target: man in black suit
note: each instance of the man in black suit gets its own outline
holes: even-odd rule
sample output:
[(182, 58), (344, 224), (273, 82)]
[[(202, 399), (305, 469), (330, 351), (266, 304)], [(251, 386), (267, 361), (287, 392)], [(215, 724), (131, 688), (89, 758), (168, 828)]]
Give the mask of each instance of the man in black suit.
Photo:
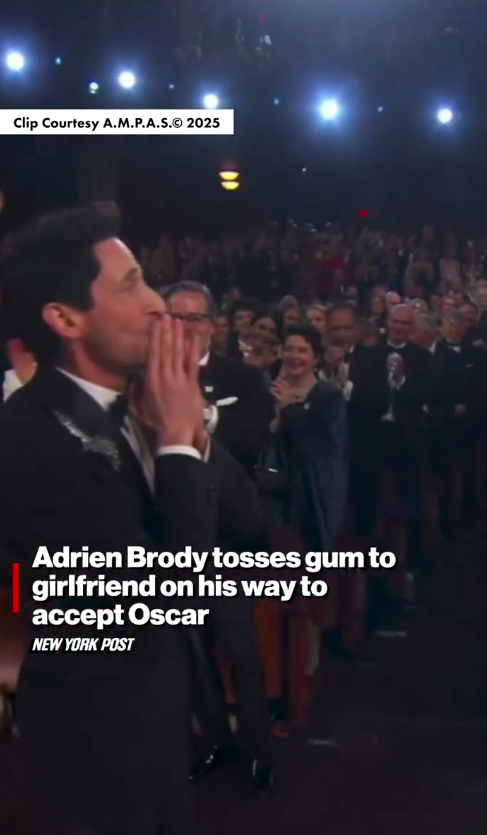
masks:
[(426, 460), (427, 420), (426, 408), (430, 394), (431, 384), (431, 352), (409, 340), (414, 331), (414, 312), (407, 304), (393, 306), (390, 312), (388, 322), (388, 335), (380, 347), (382, 361), (387, 370), (389, 389), (389, 407), (381, 419), (379, 448), (385, 488), (384, 503), (387, 518), (386, 543), (397, 557), (397, 567), (388, 576), (397, 598), (404, 598), (408, 592), (408, 563), (410, 532), (418, 533), (421, 516), (421, 494), (422, 474)]
[(358, 343), (358, 326), (356, 309), (351, 305), (342, 303), (330, 307), (327, 312), (327, 334), (329, 347), (324, 360), (328, 362), (328, 378), (338, 382), (348, 403), (348, 415), (352, 449), (350, 480), (351, 503), (353, 511), (355, 532), (369, 538), (375, 531), (378, 480), (377, 457), (378, 437), (381, 417), (387, 409), (388, 391), (386, 371), (380, 350), (376, 347), (364, 347)]
[(466, 337), (466, 321), (460, 312), (451, 312), (442, 322), (442, 338), (436, 345), (432, 360), (432, 391), (428, 409), (440, 453), (439, 458), (444, 476), (450, 475), (449, 482), (457, 485), (451, 496), (450, 514), (452, 523), (458, 521), (462, 511), (461, 498), (466, 497), (465, 488), (472, 487), (470, 478), (474, 470), (474, 459), (480, 434), (485, 424), (486, 402), (486, 363), (484, 350), (470, 343)]
[[(200, 346), (200, 382), (203, 394), (207, 401), (207, 428), (247, 470), (252, 469), (265, 442), (270, 418), (269, 396), (261, 372), (256, 368), (243, 366), (212, 354), (210, 346), (216, 312), (212, 296), (204, 285), (183, 282), (168, 288), (163, 294), (168, 310), (175, 320), (182, 320), (187, 338), (191, 341), (197, 333)], [(237, 703), (241, 737), (251, 762), (252, 785), (258, 793), (271, 789), (274, 774), (271, 767), (270, 724), (264, 681), (254, 637), (253, 601), (240, 595), (231, 599), (220, 598), (214, 601), (212, 624), (205, 631), (205, 636), (211, 645), (216, 638), (226, 651), (230, 664)], [(218, 720), (214, 723), (205, 708), (205, 699), (197, 692), (196, 710), (216, 747), (200, 771), (212, 770), (226, 753), (228, 732)], [(248, 531), (237, 533), (235, 529), (226, 540), (226, 547), (234, 551), (252, 549)], [(222, 702), (220, 716), (225, 716), (225, 707)]]
[[(217, 499), (210, 476), (214, 470), (201, 459), (209, 453), (198, 381), (198, 340), (184, 341), (181, 324), (165, 316), (163, 300), (145, 284), (139, 264), (119, 239), (117, 217), (99, 206), (45, 216), (18, 236), (5, 269), (2, 287), (2, 312), (8, 329), (36, 358), (39, 368), (35, 378), (10, 397), (0, 413), (0, 524), (2, 552), (21, 565), (26, 625), (32, 635), (30, 584), (44, 573), (32, 570), (33, 557), (41, 544), (51, 552), (63, 549), (126, 553), (127, 546), (139, 546), (151, 551), (212, 550), (217, 541)], [(187, 636), (178, 626), (138, 629), (128, 618), (124, 624), (110, 624), (102, 634), (136, 638), (130, 654), (28, 654), (21, 672), (18, 697), (20, 740), (31, 791), (36, 835), (95, 832), (101, 835), (157, 835), (161, 832), (184, 835), (192, 828), (189, 790)], [(186, 614), (183, 623), (200, 623), (206, 617), (197, 602), (179, 597), (170, 600), (143, 598), (149, 609), (172, 609), (174, 622), (181, 624), (181, 610), (198, 609), (199, 615)], [(35, 636), (101, 636), (90, 618), (68, 626), (62, 613), (63, 626), (38, 625)], [(49, 610), (109, 608), (119, 601), (55, 597), (42, 605)], [(123, 394), (130, 376), (139, 369), (145, 373), (134, 404), (148, 432), (127, 415)], [(179, 578), (170, 571), (157, 568), (137, 571), (137, 581), (155, 572), (160, 579)], [(118, 567), (109, 579), (135, 579), (135, 572)], [(70, 573), (98, 576), (98, 570), (77, 568)], [(121, 601), (126, 613), (133, 601)]]
[(248, 471), (252, 472), (267, 436), (271, 413), (271, 399), (260, 370), (217, 355), (211, 351), (211, 342), (217, 313), (214, 301), (207, 287), (195, 282), (182, 282), (166, 289), (163, 295), (170, 314), (181, 319), (187, 334), (198, 334), (201, 349), (200, 370), (201, 390), (208, 406), (209, 430), (220, 442)]

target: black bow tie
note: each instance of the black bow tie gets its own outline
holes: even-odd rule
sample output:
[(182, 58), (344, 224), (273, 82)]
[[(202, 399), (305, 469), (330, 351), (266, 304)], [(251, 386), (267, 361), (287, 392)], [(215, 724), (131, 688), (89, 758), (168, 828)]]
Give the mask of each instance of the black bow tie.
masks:
[(128, 413), (128, 397), (124, 394), (122, 395), (118, 395), (113, 402), (109, 405), (108, 413), (115, 424), (117, 428), (121, 428)]

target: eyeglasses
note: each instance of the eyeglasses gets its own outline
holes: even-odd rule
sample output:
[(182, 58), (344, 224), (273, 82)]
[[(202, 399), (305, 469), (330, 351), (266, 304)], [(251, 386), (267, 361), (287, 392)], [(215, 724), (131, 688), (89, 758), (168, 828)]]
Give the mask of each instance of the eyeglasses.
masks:
[(171, 313), (171, 318), (190, 324), (201, 324), (210, 320), (210, 316), (207, 314), (181, 314)]

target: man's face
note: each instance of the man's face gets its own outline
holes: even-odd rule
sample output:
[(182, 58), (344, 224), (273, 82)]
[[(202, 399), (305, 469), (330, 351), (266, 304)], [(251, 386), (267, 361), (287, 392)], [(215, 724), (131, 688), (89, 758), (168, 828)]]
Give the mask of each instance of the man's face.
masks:
[(442, 326), (442, 332), (445, 339), (452, 343), (458, 344), (463, 340), (465, 328), (462, 320), (452, 319), (446, 318)]
[(330, 345), (348, 350), (355, 344), (357, 337), (357, 329), (354, 317), (351, 311), (343, 310), (345, 311), (335, 311), (331, 316), (328, 322), (327, 334)]
[(456, 302), (454, 298), (450, 296), (445, 297), (441, 300), (440, 307), (440, 312), (443, 317), (447, 316), (456, 310)]
[(182, 320), (184, 331), (186, 337), (190, 337), (197, 336), (199, 340), (201, 357), (205, 356), (209, 350), (214, 331), (214, 323), (212, 322), (206, 298), (201, 294), (196, 292), (181, 292), (175, 294), (168, 299), (167, 304), (168, 310), (172, 317)]
[(301, 311), (299, 307), (292, 307), (285, 311), (283, 315), (283, 323), (286, 328), (300, 323), (302, 320), (302, 315)]
[(392, 309), (389, 317), (388, 330), (390, 341), (397, 345), (401, 345), (408, 340), (412, 332), (414, 319), (412, 310), (403, 305), (401, 305)]
[(470, 330), (474, 330), (477, 325), (477, 313), (476, 309), (469, 305), (464, 305), (460, 307), (460, 312), (462, 315), (465, 323), (466, 329)]
[(52, 304), (44, 307), (44, 317), (63, 339), (70, 342), (73, 354), (85, 363), (98, 366), (121, 378), (146, 365), (153, 325), (165, 312), (164, 302), (145, 282), (140, 266), (131, 252), (120, 240), (114, 238), (99, 243), (95, 248), (95, 253), (100, 263), (100, 272), (91, 286), (92, 308), (85, 312), (64, 305)]
[(481, 310), (487, 309), (487, 287), (481, 287), (477, 288), (477, 295), (476, 293), (477, 301), (478, 305)]

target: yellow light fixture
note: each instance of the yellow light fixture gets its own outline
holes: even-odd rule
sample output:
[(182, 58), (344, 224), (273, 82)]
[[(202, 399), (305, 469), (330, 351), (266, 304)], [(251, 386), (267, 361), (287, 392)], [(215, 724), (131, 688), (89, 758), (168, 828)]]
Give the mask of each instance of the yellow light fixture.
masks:
[(238, 179), (239, 175), (238, 172), (234, 171), (221, 171), (220, 173), (220, 177), (223, 181), (228, 182), (234, 181)]
[(221, 185), (227, 191), (233, 191), (237, 190), (240, 186), (240, 183), (237, 181), (223, 181)]

